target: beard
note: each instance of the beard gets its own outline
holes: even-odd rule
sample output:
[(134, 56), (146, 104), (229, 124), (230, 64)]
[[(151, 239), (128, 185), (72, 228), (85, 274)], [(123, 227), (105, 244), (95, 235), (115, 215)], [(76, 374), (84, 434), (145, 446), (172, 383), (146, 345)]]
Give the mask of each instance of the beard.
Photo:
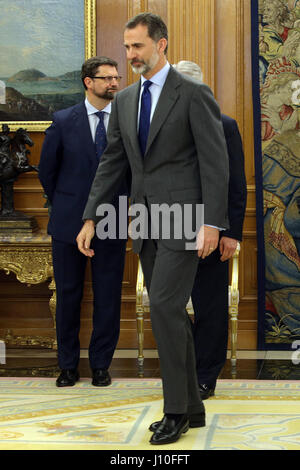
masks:
[(115, 95), (117, 91), (117, 89), (116, 88), (112, 88), (102, 93), (95, 92), (95, 91), (93, 92), (96, 97), (101, 98), (107, 100), (113, 100)]
[(140, 74), (144, 75), (151, 71), (156, 65), (159, 59), (159, 54), (155, 51), (154, 51), (152, 56), (151, 57), (148, 61), (148, 63), (142, 60), (140, 61), (142, 65), (134, 65), (134, 60), (131, 61), (130, 64), (134, 73)]
[(144, 62), (141, 65), (137, 66), (136, 66), (131, 63), (131, 66), (134, 73), (139, 74), (143, 74), (141, 75), (148, 73), (151, 69), (151, 67)]

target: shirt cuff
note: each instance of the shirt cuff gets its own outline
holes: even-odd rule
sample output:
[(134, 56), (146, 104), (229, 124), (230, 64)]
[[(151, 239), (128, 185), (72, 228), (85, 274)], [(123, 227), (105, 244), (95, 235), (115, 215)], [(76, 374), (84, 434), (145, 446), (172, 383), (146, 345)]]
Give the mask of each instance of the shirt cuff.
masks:
[(204, 224), (206, 226), (218, 229), (220, 231), (227, 230), (224, 228), (217, 227), (212, 225)]

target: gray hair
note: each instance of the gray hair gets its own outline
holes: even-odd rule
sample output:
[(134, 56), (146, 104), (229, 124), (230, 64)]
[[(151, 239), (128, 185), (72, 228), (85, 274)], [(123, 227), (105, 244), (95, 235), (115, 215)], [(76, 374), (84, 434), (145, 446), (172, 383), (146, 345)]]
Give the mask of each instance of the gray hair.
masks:
[(201, 81), (202, 83), (203, 79), (203, 74), (200, 66), (197, 64), (191, 61), (182, 60), (172, 66), (179, 72), (190, 76), (197, 80)]

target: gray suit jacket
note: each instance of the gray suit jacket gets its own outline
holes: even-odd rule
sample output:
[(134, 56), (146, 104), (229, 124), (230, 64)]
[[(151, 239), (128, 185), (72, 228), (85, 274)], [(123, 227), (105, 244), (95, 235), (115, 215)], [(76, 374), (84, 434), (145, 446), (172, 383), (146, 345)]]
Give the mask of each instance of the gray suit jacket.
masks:
[[(108, 129), (108, 145), (103, 155), (95, 177), (84, 213), (83, 220), (92, 219), (97, 223), (96, 210), (99, 204), (108, 202), (112, 199), (114, 192), (130, 168), (132, 174), (131, 203), (146, 203), (150, 209), (153, 204), (191, 204), (194, 217), (196, 204), (204, 203), (204, 224), (228, 228), (227, 208), (229, 171), (228, 166), (228, 158), (220, 111), (209, 87), (177, 72), (171, 67), (152, 119), (145, 156), (141, 156), (137, 133), (137, 119), (140, 82), (134, 84), (118, 93), (114, 101)], [(162, 242), (171, 249), (180, 250), (185, 249), (186, 238), (176, 239), (172, 236)], [(139, 252), (142, 246), (142, 239), (133, 240), (133, 250)]]

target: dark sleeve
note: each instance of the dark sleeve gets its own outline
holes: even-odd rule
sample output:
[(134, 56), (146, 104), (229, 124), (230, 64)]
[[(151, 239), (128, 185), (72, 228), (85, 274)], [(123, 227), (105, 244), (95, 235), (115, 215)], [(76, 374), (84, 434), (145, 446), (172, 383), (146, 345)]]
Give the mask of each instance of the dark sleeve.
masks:
[(54, 120), (50, 127), (46, 130), (45, 137), (42, 148), (39, 166), (39, 171), (38, 173), (40, 181), (48, 198), (50, 202), (52, 201), (54, 192), (56, 185), (57, 177), (62, 157), (62, 146), (61, 135), (58, 122), (54, 119)]
[(228, 206), (228, 212), (230, 228), (222, 232), (221, 235), (236, 239), (242, 241), (242, 232), (246, 206), (247, 196), (247, 188), (244, 167), (244, 155), (242, 141), (236, 121), (230, 118), (227, 119), (222, 116), (224, 130), (229, 158), (229, 183)]
[(203, 84), (195, 89), (190, 105), (190, 119), (191, 127), (197, 152), (200, 174), (202, 198), (202, 202), (204, 205), (204, 224), (224, 228), (229, 227), (227, 215), (228, 190), (229, 174), (229, 165), (226, 145), (219, 107), (210, 88)]

